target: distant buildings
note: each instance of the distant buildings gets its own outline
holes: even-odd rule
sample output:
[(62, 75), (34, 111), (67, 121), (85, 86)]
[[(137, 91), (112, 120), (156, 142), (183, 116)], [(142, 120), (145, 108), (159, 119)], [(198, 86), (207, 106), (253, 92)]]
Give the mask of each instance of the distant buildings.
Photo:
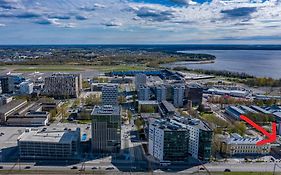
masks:
[(184, 96), (185, 86), (180, 84), (181, 85), (174, 85), (173, 88), (173, 105), (177, 108), (183, 107)]
[(19, 84), (25, 80), (23, 77), (16, 75), (4, 75), (6, 76), (1, 76), (0, 78), (2, 93), (11, 93), (15, 92), (16, 88), (15, 86)]
[(118, 105), (118, 85), (111, 84), (107, 84), (102, 87), (102, 104), (105, 105)]
[(80, 158), (80, 128), (78, 128), (74, 131), (68, 131), (70, 130), (62, 131), (46, 131), (36, 130), (30, 129), (32, 130), (27, 130), (18, 138), (18, 142), (19, 154), (20, 159), (32, 159), (42, 160), (46, 159), (57, 160), (71, 160)]
[(156, 98), (158, 102), (165, 101), (167, 97), (167, 89), (165, 85), (159, 85), (157, 86), (156, 87), (156, 91), (155, 89), (156, 93)]
[(196, 119), (192, 119), (184, 117), (175, 116), (170, 118), (151, 121), (149, 128), (149, 153), (153, 156), (160, 161), (182, 161), (186, 159), (191, 155), (193, 157), (202, 161), (209, 161), (211, 156), (211, 148), (213, 132), (206, 123), (200, 120)]
[(19, 90), (20, 94), (23, 94), (28, 95), (32, 93), (33, 91), (34, 84), (31, 82), (25, 81), (19, 84)]
[(241, 115), (247, 114), (245, 113), (246, 112), (241, 109), (235, 106), (228, 106), (225, 110), (226, 113), (231, 117), (236, 120), (239, 120)]
[(139, 73), (140, 74), (136, 74), (135, 77), (135, 85), (137, 91), (141, 85), (146, 85), (147, 78), (145, 74)]
[(151, 90), (150, 92), (150, 87), (146, 85), (140, 85), (138, 91), (138, 100), (141, 101), (146, 101), (150, 100), (150, 96)]
[(0, 113), (1, 123), (4, 125), (7, 120), (9, 115), (13, 114), (14, 113), (21, 108), (27, 104), (27, 101), (25, 100), (13, 100), (15, 101), (11, 101), (11, 102), (4, 105), (0, 107)]
[(241, 115), (247, 115), (249, 113), (254, 113), (256, 114), (261, 113), (267, 115), (273, 114), (271, 112), (265, 109), (258, 106), (252, 105), (248, 107), (249, 106), (242, 105), (240, 106), (230, 106), (226, 107), (225, 111), (231, 118), (235, 120), (239, 120)]
[(46, 95), (51, 96), (55, 98), (74, 98), (78, 97), (82, 89), (82, 84), (81, 75), (79, 74), (52, 74), (54, 75), (45, 78), (45, 91)]
[(201, 104), (202, 102), (203, 93), (203, 89), (200, 85), (196, 84), (190, 84), (186, 86), (186, 94), (187, 100), (189, 100), (193, 103), (191, 104), (196, 106)]
[(222, 141), (221, 146), (221, 152), (229, 156), (245, 156), (266, 155), (270, 153), (271, 145), (272, 144), (259, 145), (258, 147), (256, 144), (257, 142), (263, 140), (260, 138), (253, 138), (243, 137), (238, 134), (232, 134), (231, 136)]
[(106, 105), (102, 105), (104, 106), (95, 106), (91, 114), (92, 118), (92, 150), (94, 154), (119, 152), (119, 151), (121, 147), (121, 108), (118, 106)]

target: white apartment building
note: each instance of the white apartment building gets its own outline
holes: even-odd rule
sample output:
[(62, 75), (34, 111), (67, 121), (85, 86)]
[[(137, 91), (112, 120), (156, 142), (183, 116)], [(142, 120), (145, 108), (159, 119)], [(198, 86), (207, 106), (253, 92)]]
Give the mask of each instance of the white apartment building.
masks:
[(135, 77), (135, 87), (137, 91), (141, 85), (146, 85), (147, 81), (147, 76), (144, 74), (143, 74), (139, 73), (141, 74), (136, 74)]
[(176, 108), (183, 107), (183, 102), (185, 90), (185, 85), (177, 85), (173, 86), (173, 104)]
[(138, 95), (138, 100), (141, 101), (148, 101), (150, 98), (150, 87), (146, 85), (141, 85), (139, 86)]
[(165, 101), (167, 96), (167, 90), (166, 86), (162, 85), (160, 85), (156, 87), (156, 98), (158, 102)]

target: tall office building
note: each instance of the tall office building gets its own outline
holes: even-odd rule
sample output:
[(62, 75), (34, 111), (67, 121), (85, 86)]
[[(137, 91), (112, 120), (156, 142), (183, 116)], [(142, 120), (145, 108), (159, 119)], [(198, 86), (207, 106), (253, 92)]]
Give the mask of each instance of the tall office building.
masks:
[(209, 126), (204, 122), (198, 119), (191, 119), (189, 122), (188, 127), (189, 133), (190, 131), (189, 146), (189, 152), (193, 157), (202, 161), (210, 161), (211, 153), (211, 148), (212, 142), (213, 132)]
[(167, 97), (167, 90), (166, 86), (162, 85), (158, 85), (160, 86), (157, 86), (155, 92), (156, 90), (156, 98), (158, 102), (165, 101)]
[(146, 101), (150, 99), (150, 87), (146, 85), (141, 85), (139, 86), (138, 95), (138, 100), (141, 101)]
[(213, 132), (206, 123), (198, 119), (194, 119), (186, 117), (174, 116), (167, 119), (161, 119), (150, 121), (149, 130), (149, 153), (156, 158), (161, 161), (181, 161), (186, 159), (189, 155), (193, 157), (202, 161), (210, 161), (211, 153), (211, 147)]
[(184, 97), (185, 86), (183, 85), (174, 85), (173, 88), (173, 105), (178, 108), (181, 107), (183, 107), (183, 103)]
[(52, 74), (54, 75), (45, 78), (45, 91), (46, 95), (51, 96), (57, 98), (74, 98), (78, 97), (81, 91), (82, 87), (79, 82), (81, 78), (81, 75), (79, 74)]
[(92, 150), (94, 154), (105, 153), (110, 153), (119, 152), (119, 151), (121, 147), (121, 110), (120, 106), (102, 105), (104, 106), (95, 106), (91, 114), (92, 118)]
[(149, 154), (151, 155), (160, 161), (183, 161), (188, 158), (189, 154), (188, 153), (189, 132), (185, 126), (186, 125), (181, 125), (175, 124), (169, 121), (170, 120), (165, 120), (161, 119), (163, 120), (156, 120), (150, 123), (149, 128)]
[(191, 101), (193, 105), (200, 105), (202, 102), (203, 93), (203, 89), (200, 85), (196, 84), (190, 84), (186, 86), (186, 94), (187, 100), (190, 100)]
[(147, 80), (147, 76), (144, 74), (143, 74), (139, 73), (141, 74), (136, 74), (135, 77), (135, 85), (137, 91), (141, 85), (146, 85)]
[(118, 85), (114, 84), (107, 84), (102, 87), (102, 104), (105, 105), (118, 105)]
[(1, 76), (0, 78), (2, 93), (13, 93), (15, 91), (16, 77), (17, 76), (8, 75), (4, 75), (6, 76)]
[(46, 159), (51, 160), (67, 160), (80, 159), (81, 154), (80, 149), (80, 128), (78, 128), (74, 131), (67, 130), (65, 131), (53, 131), (30, 130), (26, 130), (18, 139), (19, 157), (22, 159), (35, 159), (42, 160)]

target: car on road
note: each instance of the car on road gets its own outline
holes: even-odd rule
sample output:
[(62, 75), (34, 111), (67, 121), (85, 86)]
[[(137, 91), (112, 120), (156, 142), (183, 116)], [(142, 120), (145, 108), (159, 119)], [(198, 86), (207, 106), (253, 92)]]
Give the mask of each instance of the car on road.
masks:
[(23, 169), (31, 169), (31, 167), (29, 166), (27, 166)]
[(92, 170), (97, 170), (99, 168), (96, 167), (92, 167)]
[(114, 167), (108, 167), (104, 170), (114, 170)]
[(204, 167), (200, 167), (199, 170), (201, 170), (201, 171), (206, 169)]
[(78, 169), (78, 167), (77, 166), (73, 166), (73, 167), (70, 168), (72, 169)]
[(0, 166), (0, 169), (3, 169), (3, 166)]
[(229, 169), (225, 169), (224, 172), (231, 172), (231, 170)]

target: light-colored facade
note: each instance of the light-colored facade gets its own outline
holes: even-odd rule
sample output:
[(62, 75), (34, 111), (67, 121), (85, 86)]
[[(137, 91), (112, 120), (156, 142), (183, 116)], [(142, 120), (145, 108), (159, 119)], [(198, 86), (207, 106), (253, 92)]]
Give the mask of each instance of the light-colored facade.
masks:
[(166, 86), (162, 85), (158, 85), (160, 86), (156, 86), (156, 98), (158, 102), (165, 101), (167, 96), (167, 90)]
[(27, 101), (25, 100), (13, 100), (15, 101), (11, 101), (11, 102), (4, 105), (0, 107), (0, 113), (1, 123), (5, 123), (7, 119), (8, 116), (14, 113), (21, 108), (27, 104)]
[(43, 160), (41, 159), (56, 160), (63, 160), (80, 159), (80, 128), (78, 128), (74, 131), (48, 131), (34, 130), (30, 129), (25, 131), (20, 137), (19, 135), (18, 141), (19, 155), (21, 159), (36, 159)]
[(92, 118), (92, 151), (94, 154), (107, 153), (119, 152), (119, 151), (121, 147), (121, 110), (120, 106), (104, 105), (102, 106), (95, 106), (91, 114)]
[(146, 85), (141, 85), (139, 86), (138, 95), (138, 100), (141, 101), (148, 101), (150, 98), (150, 87)]
[(118, 105), (118, 85), (112, 84), (107, 84), (102, 87), (102, 104), (105, 105)]
[(20, 94), (31, 94), (33, 91), (34, 84), (31, 82), (25, 81), (21, 83), (20, 82), (19, 89)]
[(48, 77), (45, 78), (45, 91), (46, 95), (51, 96), (57, 98), (74, 98), (78, 97), (82, 89), (81, 81), (81, 75), (79, 74), (53, 74), (52, 76)]
[(183, 107), (183, 103), (185, 91), (185, 86), (183, 85), (177, 85), (173, 86), (173, 105), (178, 108), (181, 107)]
[(135, 87), (137, 91), (141, 85), (146, 85), (147, 81), (147, 76), (144, 74), (143, 74), (139, 73), (141, 74), (136, 74), (135, 77)]
[(243, 137), (237, 134), (232, 134), (232, 135), (224, 140), (223, 141), (221, 144), (221, 152), (227, 155), (232, 156), (236, 156), (255, 155), (266, 155), (270, 153), (271, 145), (272, 144), (259, 145), (258, 147), (256, 144), (257, 142), (263, 140), (260, 138), (253, 138)]

